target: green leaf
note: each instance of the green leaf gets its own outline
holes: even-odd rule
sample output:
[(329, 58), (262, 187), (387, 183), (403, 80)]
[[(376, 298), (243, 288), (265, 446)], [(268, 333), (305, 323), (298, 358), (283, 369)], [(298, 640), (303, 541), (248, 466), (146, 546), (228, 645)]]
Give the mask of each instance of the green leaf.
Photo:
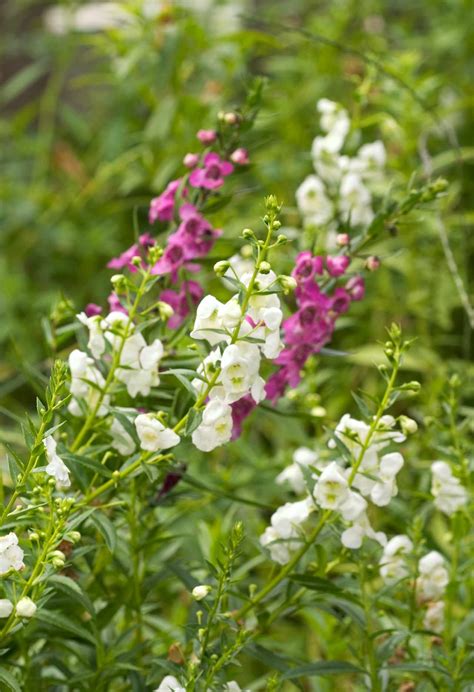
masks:
[(321, 661), (316, 663), (305, 665), (291, 670), (283, 674), (282, 679), (293, 679), (304, 675), (309, 676), (319, 676), (345, 674), (367, 674), (363, 669), (350, 663), (342, 661)]
[(70, 633), (81, 639), (88, 641), (95, 646), (96, 642), (92, 634), (85, 627), (74, 622), (71, 618), (54, 611), (49, 611), (41, 608), (36, 614), (35, 619), (44, 624), (52, 627), (55, 634), (56, 634), (55, 630), (59, 629)]
[(19, 684), (13, 675), (2, 666), (0, 666), (0, 680), (9, 690), (13, 690), (15, 692), (21, 692), (21, 688)]
[(202, 418), (202, 411), (198, 411), (194, 408), (190, 408), (183, 433), (185, 436), (189, 435), (200, 425)]
[(327, 593), (352, 602), (361, 605), (360, 600), (353, 594), (326, 579), (311, 575), (303, 574), (294, 574), (289, 576), (291, 580), (308, 589), (314, 591), (321, 593)]
[(95, 526), (104, 539), (107, 546), (112, 554), (115, 552), (117, 542), (117, 538), (115, 528), (112, 523), (104, 513), (99, 511), (91, 515), (90, 520)]
[(55, 574), (48, 578), (48, 584), (54, 586), (61, 591), (82, 605), (90, 614), (94, 614), (95, 610), (93, 604), (87, 595), (82, 590), (78, 583), (65, 575)]
[(108, 478), (112, 478), (112, 472), (106, 467), (97, 461), (85, 456), (74, 454), (69, 452), (61, 454), (64, 461), (69, 463), (67, 464), (71, 471), (74, 472), (74, 464), (77, 464), (92, 471), (100, 476), (104, 476)]

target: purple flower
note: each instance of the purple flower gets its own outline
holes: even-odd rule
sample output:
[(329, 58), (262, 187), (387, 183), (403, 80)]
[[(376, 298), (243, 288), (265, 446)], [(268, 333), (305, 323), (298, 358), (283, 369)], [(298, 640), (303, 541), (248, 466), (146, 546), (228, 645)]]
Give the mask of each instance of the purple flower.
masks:
[(350, 258), (345, 255), (338, 255), (334, 256), (328, 256), (326, 259), (326, 266), (329, 273), (332, 277), (338, 277), (345, 273), (346, 270), (350, 263)]
[(249, 165), (250, 161), (247, 149), (243, 148), (238, 148), (231, 154), (230, 158), (232, 162), (238, 165)]
[[(152, 224), (156, 222), (156, 220), (165, 221), (169, 221), (173, 218), (176, 198), (176, 193), (181, 184), (182, 179), (180, 178), (170, 182), (162, 194), (152, 199), (150, 203), (149, 214), (149, 223)], [(182, 197), (186, 196), (186, 189), (184, 189), (182, 193)]]
[[(131, 263), (134, 257), (141, 256), (141, 251), (142, 249), (146, 250), (155, 244), (155, 241), (151, 235), (147, 233), (140, 235), (139, 242), (133, 245), (116, 258), (114, 258), (108, 262), (107, 267), (113, 269), (120, 269), (127, 267), (132, 272), (136, 272), (136, 267)], [(142, 266), (144, 266), (144, 262), (142, 260)]]
[(362, 300), (365, 294), (365, 284), (364, 280), (360, 275), (356, 275), (347, 282), (345, 287), (350, 295), (352, 300), (357, 301)]
[(111, 312), (116, 311), (121, 312), (127, 315), (129, 314), (125, 307), (123, 307), (116, 293), (112, 292), (107, 299), (109, 306)]
[(192, 307), (196, 306), (200, 301), (203, 295), (203, 290), (198, 282), (190, 280), (183, 283), (179, 291), (168, 289), (164, 290), (160, 296), (160, 300), (165, 302), (173, 308), (174, 312), (168, 322), (168, 326), (172, 329), (178, 328), (190, 312)]
[(232, 412), (232, 418), (233, 426), (231, 439), (234, 440), (241, 436), (242, 429), (242, 425), (244, 421), (257, 405), (252, 397), (249, 393), (237, 401), (231, 404)]
[(204, 156), (203, 167), (194, 170), (189, 177), (189, 183), (194, 187), (198, 187), (212, 190), (220, 188), (224, 183), (224, 178), (232, 173), (234, 169), (233, 165), (229, 162), (222, 160), (218, 154), (211, 152)]
[(213, 229), (209, 223), (196, 209), (192, 204), (184, 204), (180, 209), (180, 217), (182, 221), (176, 233), (181, 235), (186, 249), (186, 254), (187, 258), (192, 259), (206, 256), (212, 248), (216, 238), (222, 234), (222, 231)]
[(312, 256), (310, 251), (300, 252), (296, 259), (296, 265), (292, 272), (292, 275), (300, 285), (313, 280), (316, 274), (321, 275), (323, 272), (323, 259), (318, 256)]
[(211, 129), (207, 130), (201, 128), (196, 135), (200, 142), (206, 145), (211, 144), (216, 141), (217, 137), (217, 132)]
[(104, 309), (100, 306), (94, 303), (90, 303), (88, 304), (87, 304), (84, 310), (85, 314), (89, 317), (95, 316), (101, 314), (103, 310)]

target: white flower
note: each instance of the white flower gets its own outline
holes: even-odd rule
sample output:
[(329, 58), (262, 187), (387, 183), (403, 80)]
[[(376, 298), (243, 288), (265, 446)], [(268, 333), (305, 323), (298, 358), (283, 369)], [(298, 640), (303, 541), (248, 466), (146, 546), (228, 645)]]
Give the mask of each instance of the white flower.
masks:
[[(249, 308), (246, 314), (257, 324), (262, 321), (262, 310), (273, 307), (280, 308), (280, 300), (277, 294), (271, 292), (272, 288), (277, 285), (277, 276), (271, 269), (267, 274), (257, 273), (253, 286), (253, 290), (258, 292), (252, 294), (249, 300)], [(249, 272), (242, 275), (241, 282), (245, 287), (249, 286), (253, 276), (253, 272)], [(242, 336), (252, 330), (248, 322), (244, 322), (243, 327), (245, 331)]]
[(404, 459), (400, 453), (394, 452), (382, 456), (378, 473), (379, 481), (376, 482), (371, 491), (370, 497), (373, 503), (379, 506), (383, 506), (388, 505), (392, 497), (396, 495), (398, 491), (395, 480), (397, 475), (404, 463)]
[(86, 326), (89, 331), (88, 347), (93, 357), (97, 359), (101, 357), (105, 351), (106, 347), (106, 343), (101, 325), (102, 320), (99, 315), (89, 317), (83, 312), (77, 315), (77, 319)]
[(340, 468), (336, 462), (331, 462), (323, 471), (319, 477), (313, 492), (316, 501), (322, 508), (334, 510), (340, 508), (347, 498), (349, 492), (347, 480), (343, 475)]
[(226, 335), (212, 330), (218, 330), (222, 331), (222, 325), (220, 311), (224, 305), (212, 295), (207, 295), (202, 299), (197, 308), (194, 327), (190, 334), (192, 338), (200, 340), (207, 340), (211, 346), (215, 345), (225, 339)]
[(329, 133), (334, 137), (337, 136), (344, 140), (350, 129), (350, 120), (347, 111), (337, 103), (325, 98), (321, 98), (316, 105), (317, 111), (321, 114), (320, 121), (321, 128), (324, 132)]
[(18, 544), (18, 538), (14, 532), (11, 532), (5, 536), (0, 537), (0, 575), (6, 574), (10, 569), (19, 570), (23, 569), (24, 565), (23, 561), (24, 553)]
[[(197, 368), (197, 372), (200, 376), (193, 379), (191, 383), (194, 389), (199, 396), (205, 392), (211, 380), (220, 366), (220, 362), (222, 358), (222, 353), (219, 347), (217, 347), (207, 355)], [(214, 386), (210, 393), (210, 398), (224, 398), (225, 394), (217, 385), (220, 383), (220, 377), (216, 381)]]
[(314, 507), (309, 497), (303, 500), (295, 502), (289, 502), (278, 508), (271, 518), (271, 525), (281, 538), (289, 538), (298, 536), (298, 528), (308, 517)]
[[(71, 384), (70, 389), (72, 396), (68, 409), (73, 416), (83, 416), (83, 411), (78, 401), (82, 399), (87, 409), (94, 409), (101, 395), (100, 390), (105, 386), (105, 381), (101, 373), (94, 365), (94, 361), (85, 353), (75, 348), (71, 353), (68, 360), (71, 373)], [(106, 415), (110, 397), (106, 394), (102, 399), (101, 403), (96, 413), (99, 418)]]
[(181, 686), (177, 679), (174, 676), (168, 675), (161, 682), (158, 688), (153, 692), (186, 692), (185, 688)]
[(329, 135), (325, 137), (319, 136), (315, 137), (312, 144), (311, 154), (314, 168), (319, 177), (328, 185), (333, 186), (339, 182), (342, 174), (342, 165), (346, 157), (340, 157), (339, 154), (343, 144), (343, 138), (337, 135), (333, 136)]
[(448, 463), (441, 461), (436, 461), (431, 465), (432, 479), (431, 492), (435, 499), (434, 503), (437, 508), (448, 516), (450, 516), (463, 506), (467, 504), (468, 496), (466, 489), (462, 485), (459, 479), (452, 474), (452, 470)]
[(359, 150), (356, 158), (361, 165), (362, 173), (365, 174), (373, 172), (377, 172), (385, 166), (386, 160), (386, 151), (383, 142), (379, 140), (362, 145)]
[(155, 339), (152, 344), (147, 345), (142, 333), (136, 333), (126, 339), (121, 352), (120, 359), (120, 366), (116, 372), (117, 379), (125, 384), (128, 392), (131, 397), (135, 397), (139, 394), (145, 396), (149, 395), (151, 388), (159, 384), (158, 366), (164, 352), (162, 343), (159, 339)]
[(315, 466), (318, 461), (318, 456), (316, 452), (306, 447), (300, 447), (294, 452), (293, 459), (293, 463), (284, 469), (276, 478), (276, 483), (281, 485), (287, 481), (295, 493), (302, 493), (305, 489), (305, 484), (304, 475), (301, 467)]
[(371, 195), (359, 176), (355, 173), (348, 173), (342, 177), (339, 192), (339, 208), (345, 219), (350, 220), (351, 225), (355, 226), (362, 225), (369, 225), (374, 218), (374, 214), (371, 207)]
[(201, 424), (194, 431), (192, 435), (192, 440), (195, 446), (201, 451), (208, 452), (221, 445), (226, 443), (231, 439), (233, 423), (232, 420), (232, 410), (230, 405), (218, 399), (214, 399), (208, 402), (204, 410)]
[(28, 597), (23, 597), (17, 602), (16, 607), (16, 613), (18, 617), (30, 618), (34, 616), (37, 610), (36, 604)]
[(359, 493), (349, 490), (342, 504), (340, 505), (339, 510), (344, 520), (349, 521), (354, 521), (358, 519), (358, 517), (364, 513), (367, 507), (367, 502)]
[(449, 576), (445, 566), (445, 561), (442, 555), (436, 551), (432, 551), (419, 560), (418, 566), (419, 576), (417, 580), (417, 589), (424, 600), (434, 600), (438, 599), (443, 595), (449, 580)]
[(292, 542), (284, 541), (272, 526), (268, 526), (265, 531), (260, 537), (261, 546), (268, 547), (272, 561), (276, 562), (279, 564), (283, 565), (289, 562), (291, 555), (290, 547), (297, 545), (294, 541)]
[(380, 561), (380, 574), (383, 580), (388, 583), (396, 582), (409, 575), (409, 569), (406, 560), (406, 556), (413, 551), (413, 543), (406, 535), (399, 535), (392, 538), (386, 545)]
[(236, 681), (228, 681), (230, 682), (226, 683), (225, 687), (223, 688), (224, 692), (242, 692), (240, 687)]
[(14, 607), (12, 603), (9, 599), (0, 599), (0, 618), (8, 618), (12, 612)]
[(315, 175), (310, 175), (301, 183), (296, 192), (296, 198), (298, 207), (300, 212), (304, 218), (306, 223), (317, 225), (323, 225), (329, 222), (334, 216), (334, 210), (333, 205), (326, 193), (326, 190), (322, 180)]
[(423, 622), (424, 628), (440, 634), (444, 627), (444, 613), (445, 605), (443, 601), (437, 601), (429, 604)]
[(123, 456), (131, 456), (135, 451), (136, 446), (135, 442), (120, 421), (114, 417), (110, 430), (112, 438), (111, 445), (115, 449)]
[(352, 525), (341, 534), (341, 541), (344, 546), (350, 549), (357, 549), (361, 547), (364, 537), (370, 538), (378, 542), (380, 545), (385, 546), (387, 542), (386, 535), (382, 532), (378, 532), (374, 531), (364, 511), (357, 516), (357, 517)]
[(230, 268), (226, 272), (224, 276), (224, 282), (226, 278), (240, 278), (244, 274), (253, 271), (254, 267), (254, 263), (252, 259), (243, 256), (243, 255), (239, 253), (232, 256), (229, 260)]
[(202, 600), (209, 594), (211, 590), (211, 586), (207, 585), (199, 585), (195, 587), (194, 587), (192, 591), (192, 595), (195, 600), (198, 601)]
[(46, 456), (48, 463), (45, 469), (46, 473), (56, 479), (58, 489), (59, 488), (68, 488), (71, 484), (69, 474), (69, 470), (62, 460), (58, 455), (56, 451), (57, 443), (51, 435), (45, 438), (43, 442), (46, 452)]
[(142, 449), (153, 452), (160, 450), (167, 449), (176, 446), (180, 441), (180, 437), (171, 429), (166, 427), (155, 417), (151, 414), (139, 414), (135, 419), (135, 425)]
[(264, 396), (264, 382), (259, 375), (260, 359), (260, 352), (258, 346), (241, 341), (235, 344), (232, 344), (226, 347), (223, 353), (221, 361), (221, 382), (228, 402), (236, 401), (243, 397), (246, 393), (250, 392), (257, 404)]

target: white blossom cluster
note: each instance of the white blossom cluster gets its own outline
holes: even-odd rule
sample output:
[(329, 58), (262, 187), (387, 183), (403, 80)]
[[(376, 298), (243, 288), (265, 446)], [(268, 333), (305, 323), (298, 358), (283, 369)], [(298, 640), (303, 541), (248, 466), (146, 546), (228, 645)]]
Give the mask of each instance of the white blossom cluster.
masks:
[[(292, 552), (297, 546), (302, 524), (313, 510), (320, 508), (338, 513), (346, 526), (341, 536), (341, 543), (349, 549), (359, 549), (365, 536), (384, 546), (387, 540), (384, 533), (375, 531), (370, 524), (367, 514), (369, 501), (378, 506), (386, 506), (397, 492), (396, 477), (404, 462), (402, 455), (397, 452), (381, 453), (391, 443), (402, 443), (406, 436), (396, 429), (396, 420), (391, 416), (382, 416), (367, 445), (370, 425), (345, 414), (337, 425), (334, 435), (348, 450), (357, 466), (357, 472), (353, 474), (353, 464), (346, 465), (342, 460), (336, 461), (321, 460), (316, 452), (304, 447), (296, 450), (292, 464), (282, 471), (275, 481), (280, 484), (287, 482), (296, 493), (308, 492), (306, 499), (283, 505), (272, 515), (270, 525), (260, 538), (261, 544), (268, 547), (273, 560), (282, 564), (288, 563)], [(305, 473), (307, 479), (316, 480), (311, 489), (305, 480)], [(328, 445), (332, 450), (338, 446), (333, 438)]]
[[(158, 688), (153, 692), (186, 692), (186, 689), (179, 682), (175, 677), (171, 675), (167, 675), (161, 682)], [(223, 692), (246, 692), (246, 690), (242, 691), (240, 687), (236, 681), (228, 681), (222, 688)]]
[(432, 478), (431, 493), (434, 498), (434, 506), (449, 517), (468, 503), (468, 494), (458, 478), (454, 476), (451, 467), (447, 462), (441, 461), (434, 461), (431, 467)]
[[(202, 451), (209, 451), (229, 441), (232, 434), (232, 413), (231, 404), (250, 394), (257, 404), (265, 397), (264, 387), (265, 383), (260, 374), (261, 358), (275, 359), (281, 351), (280, 329), (282, 314), (278, 295), (270, 291), (276, 284), (277, 278), (273, 271), (267, 273), (257, 273), (253, 291), (244, 314), (236, 296), (224, 303), (209, 295), (203, 298), (198, 307), (194, 327), (190, 335), (195, 339), (207, 341), (213, 349), (198, 368), (197, 375), (192, 384), (198, 396), (207, 398), (201, 422), (192, 435), (193, 444)], [(245, 272), (239, 279), (246, 288), (250, 284), (253, 272)]]
[[(425, 628), (437, 632), (441, 632), (444, 625), (444, 603), (442, 599), (449, 581), (449, 577), (443, 556), (438, 551), (431, 551), (418, 560), (416, 582), (415, 586), (418, 603), (426, 609), (423, 624)], [(386, 545), (379, 563), (381, 577), (388, 584), (395, 584), (411, 575), (409, 560), (414, 548), (412, 541), (406, 535), (399, 535), (392, 538)]]
[[(19, 541), (17, 536), (13, 531), (5, 535), (0, 537), (0, 576), (6, 575), (12, 570), (18, 571), (23, 570), (25, 566), (23, 561), (24, 555), (24, 551), (19, 545)], [(29, 597), (23, 596), (18, 601), (15, 606), (9, 599), (5, 598), (0, 599), (0, 618), (8, 618), (15, 610), (15, 615), (18, 617), (30, 618), (35, 614), (37, 607)]]
[(375, 215), (372, 209), (372, 194), (367, 184), (381, 176), (386, 160), (386, 153), (382, 141), (376, 141), (362, 145), (353, 157), (341, 153), (351, 125), (347, 111), (335, 102), (322, 98), (317, 103), (317, 109), (320, 114), (320, 126), (325, 135), (316, 136), (312, 145), (312, 156), (315, 174), (309, 175), (298, 188), (296, 194), (297, 204), (306, 225), (325, 226), (334, 230), (336, 220), (350, 226), (368, 226)]
[[(152, 388), (159, 384), (158, 367), (164, 353), (162, 342), (156, 338), (149, 346), (142, 334), (130, 323), (127, 315), (118, 311), (114, 311), (104, 318), (97, 316), (87, 317), (83, 312), (77, 317), (89, 330), (88, 349), (91, 355), (77, 349), (69, 355), (69, 365), (72, 377), (71, 388), (72, 399), (69, 405), (70, 412), (77, 417), (83, 415), (85, 409), (94, 409), (105, 383), (104, 377), (96, 365), (96, 360), (103, 358), (107, 354), (110, 358), (119, 353), (119, 360), (115, 375), (117, 380), (125, 384), (129, 395), (134, 399), (137, 395), (148, 396)], [(107, 414), (111, 396), (105, 395), (97, 412), (99, 417)], [(124, 330), (127, 330), (127, 336), (123, 342)]]

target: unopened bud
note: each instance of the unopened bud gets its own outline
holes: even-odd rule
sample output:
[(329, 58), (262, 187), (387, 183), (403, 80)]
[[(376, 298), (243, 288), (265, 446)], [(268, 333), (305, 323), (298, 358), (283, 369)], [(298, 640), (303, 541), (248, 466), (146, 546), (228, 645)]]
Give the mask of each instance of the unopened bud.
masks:
[(137, 255), (138, 256), (134, 256), (131, 260), (131, 263), (134, 267), (139, 268), (142, 266), (142, 261), (141, 257)]
[(197, 601), (200, 601), (204, 599), (210, 592), (212, 587), (208, 585), (202, 584), (204, 585), (199, 585), (193, 588), (192, 593), (193, 598)]
[(291, 276), (285, 275), (281, 275), (278, 277), (278, 281), (282, 287), (285, 294), (295, 290), (297, 286), (297, 281)]
[(226, 273), (230, 266), (230, 262), (226, 260), (222, 260), (215, 263), (213, 268), (216, 275), (221, 277), (222, 276)]
[(248, 228), (244, 228), (242, 232), (242, 237), (247, 239), (251, 238), (255, 238), (255, 235), (252, 229)]
[(280, 245), (286, 244), (288, 241), (288, 239), (286, 235), (280, 234), (277, 238), (277, 244)]
[(367, 259), (366, 264), (366, 268), (371, 272), (375, 271), (379, 268), (381, 263), (379, 258), (375, 256), (371, 256)]
[(407, 391), (419, 392), (421, 388), (421, 384), (419, 382), (415, 381), (410, 381), (412, 382), (406, 383), (404, 384), (399, 387), (400, 390)]
[(413, 434), (417, 432), (418, 428), (417, 422), (413, 419), (403, 415), (398, 418), (398, 419), (402, 432), (407, 435), (409, 434)]
[(350, 238), (349, 234), (345, 233), (341, 233), (339, 234), (338, 234), (336, 239), (336, 243), (339, 247), (343, 247), (349, 245), (350, 243)]
[(195, 167), (198, 163), (200, 158), (198, 154), (193, 153), (189, 153), (187, 154), (186, 154), (183, 160), (183, 164), (186, 168), (191, 169)]
[(239, 119), (238, 115), (234, 112), (226, 112), (223, 117), (223, 119), (225, 123), (230, 125), (234, 125), (238, 123)]
[(158, 301), (157, 306), (160, 318), (164, 321), (167, 321), (174, 313), (172, 306), (167, 303), (163, 301)]
[(271, 270), (271, 265), (266, 261), (262, 261), (259, 266), (259, 272), (262, 274), (269, 274)]
[(68, 539), (73, 543), (77, 543), (81, 538), (81, 533), (78, 531), (70, 531), (67, 536), (68, 536)]

